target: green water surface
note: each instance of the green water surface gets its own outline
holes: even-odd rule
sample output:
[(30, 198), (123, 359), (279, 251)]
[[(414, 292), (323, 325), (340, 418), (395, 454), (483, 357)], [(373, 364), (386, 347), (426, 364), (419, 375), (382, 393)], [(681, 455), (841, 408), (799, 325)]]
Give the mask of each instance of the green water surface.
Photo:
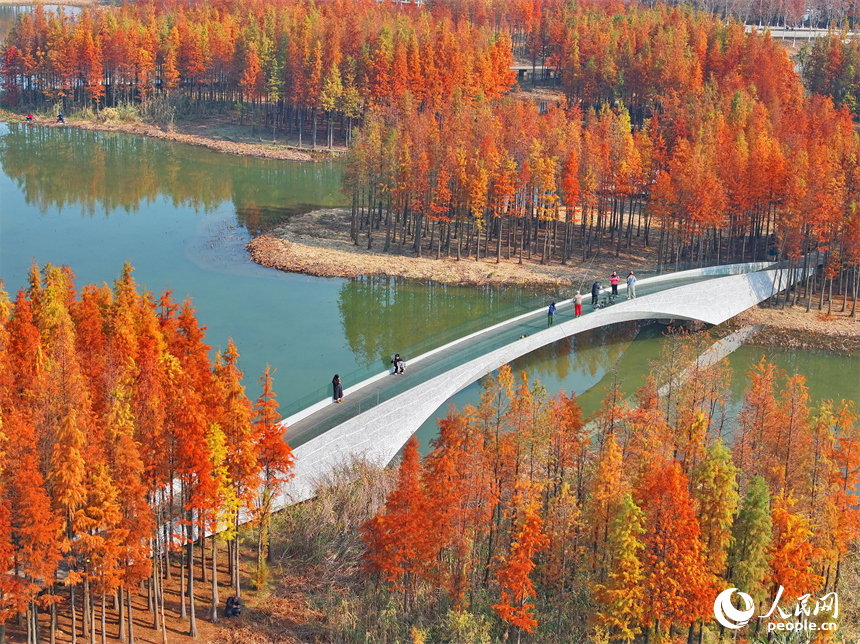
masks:
[(201, 322), (208, 326), (207, 342), (222, 349), (232, 336), (240, 352), (249, 392), (256, 397), (256, 380), (267, 362), (277, 369), (274, 386), (284, 407), (330, 382), (334, 373), (345, 375), (369, 364), (371, 371), (381, 370), (392, 353), (418, 343), (431, 344), (441, 332), (492, 312), (501, 316), (531, 295), (523, 289), (471, 289), (386, 278), (347, 280), (292, 275), (258, 266), (249, 260), (245, 246), (252, 236), (293, 215), (345, 203), (340, 190), (341, 166), (334, 163), (300, 163), (238, 157), (202, 148), (119, 134), (0, 123), (0, 275), (10, 293), (24, 286), (32, 262), (70, 265), (79, 285), (114, 281), (126, 260), (131, 261), (137, 281), (156, 293), (170, 288), (179, 299), (191, 296)]

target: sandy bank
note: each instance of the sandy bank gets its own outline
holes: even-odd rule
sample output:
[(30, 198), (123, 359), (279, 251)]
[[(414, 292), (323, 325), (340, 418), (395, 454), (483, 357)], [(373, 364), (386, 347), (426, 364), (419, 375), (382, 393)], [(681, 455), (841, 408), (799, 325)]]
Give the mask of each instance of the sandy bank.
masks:
[(590, 285), (596, 277), (606, 286), (612, 269), (624, 275), (627, 270), (654, 264), (657, 250), (638, 248), (623, 253), (616, 259), (613, 253), (604, 253), (601, 257), (585, 262), (575, 257), (567, 266), (558, 263), (540, 264), (540, 253), (534, 253), (532, 259), (524, 258), (522, 265), (516, 259), (503, 259), (497, 264), (494, 247), (487, 259), (482, 255), (480, 261), (465, 257), (465, 249), (462, 259), (425, 257), (418, 258), (410, 244), (405, 244), (401, 255), (395, 242), (391, 244), (391, 252), (383, 253), (385, 230), (374, 231), (372, 249), (368, 250), (364, 233), (357, 246), (350, 240), (350, 210), (342, 208), (319, 210), (293, 218), (268, 234), (255, 239), (248, 246), (252, 259), (261, 265), (286, 271), (320, 276), (349, 278), (364, 275), (385, 275), (452, 284), (476, 286), (494, 285), (501, 286), (520, 285), (548, 291), (562, 290), (569, 295), (581, 285)]
[[(51, 117), (38, 116), (32, 125), (43, 127), (72, 127), (85, 130), (108, 132), (118, 132), (205, 147), (220, 152), (245, 156), (280, 160), (299, 161), (313, 161), (330, 157), (329, 151), (300, 149), (285, 143), (264, 140), (260, 137), (253, 137), (248, 135), (249, 128), (226, 123), (223, 119), (212, 119), (178, 125), (170, 129), (165, 129), (158, 126), (139, 122), (107, 121), (67, 118), (65, 124), (56, 124)], [(24, 116), (0, 110), (0, 121), (24, 122)]]
[(87, 130), (126, 133), (193, 145), (201, 146), (221, 152), (245, 156), (294, 161), (314, 161), (315, 157), (308, 153), (294, 149), (288, 146), (263, 143), (250, 143), (234, 141), (228, 141), (192, 134), (181, 131), (165, 130), (153, 125), (138, 123), (123, 123), (74, 120), (70, 120), (67, 125)]

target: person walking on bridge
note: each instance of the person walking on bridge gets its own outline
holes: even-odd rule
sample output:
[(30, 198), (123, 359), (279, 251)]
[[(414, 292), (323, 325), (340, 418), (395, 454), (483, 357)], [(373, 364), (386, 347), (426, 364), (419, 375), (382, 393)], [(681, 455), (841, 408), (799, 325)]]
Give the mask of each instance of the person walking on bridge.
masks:
[(575, 317), (580, 317), (582, 314), (582, 303), (583, 297), (580, 291), (578, 289), (574, 295), (575, 311)]
[(630, 271), (626, 281), (627, 281), (627, 299), (635, 299), (636, 295), (635, 289), (635, 285), (637, 280), (635, 276), (633, 271)]
[(554, 315), (556, 311), (556, 306), (555, 302), (552, 302), (549, 307), (548, 312), (548, 327), (552, 326), (554, 321)]
[(601, 287), (598, 281), (595, 281), (591, 288), (592, 302), (591, 301), (593, 308), (597, 305)]

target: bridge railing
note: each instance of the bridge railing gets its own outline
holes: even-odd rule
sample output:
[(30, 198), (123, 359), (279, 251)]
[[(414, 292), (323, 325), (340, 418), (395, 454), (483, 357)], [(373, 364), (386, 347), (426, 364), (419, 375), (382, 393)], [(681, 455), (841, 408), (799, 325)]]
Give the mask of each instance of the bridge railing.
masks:
[[(331, 429), (387, 401), (416, 386), (414, 381), (391, 377), (391, 385), (377, 391), (376, 395), (363, 398), (355, 405), (347, 406), (335, 413), (327, 416), (310, 430), (296, 437), (291, 446), (299, 445), (319, 436)], [(458, 351), (432, 363), (421, 372), (426, 380), (445, 373), (465, 363), (511, 343), (519, 337), (517, 332), (512, 331), (491, 336), (488, 340)], [(532, 333), (546, 328), (546, 322), (541, 318), (535, 321)], [(388, 377), (387, 371), (382, 377)]]
[[(397, 351), (408, 362), (416, 357), (504, 321), (525, 313), (530, 313), (554, 300), (558, 302), (571, 298), (576, 288), (566, 286), (553, 293), (547, 293), (525, 298), (514, 304), (493, 310), (406, 347), (394, 347), (389, 355), (346, 374), (340, 378), (344, 390), (364, 382), (389, 368), (389, 361)], [(331, 399), (333, 395), (332, 385), (328, 383), (280, 408), (282, 416), (286, 419), (317, 404), (326, 399)], [(636, 270), (641, 279), (657, 275), (656, 266)], [(583, 294), (590, 288), (590, 284), (583, 284)], [(607, 281), (609, 276), (603, 276), (603, 282)]]
[[(525, 298), (514, 304), (496, 309), (405, 347), (396, 347), (389, 355), (340, 377), (344, 391), (387, 370), (391, 367), (388, 362), (397, 351), (408, 364), (410, 360), (449, 343), (519, 315), (531, 312), (556, 298), (560, 300), (563, 295), (542, 294)], [(288, 418), (333, 395), (332, 384), (327, 384), (280, 408), (283, 418)]]

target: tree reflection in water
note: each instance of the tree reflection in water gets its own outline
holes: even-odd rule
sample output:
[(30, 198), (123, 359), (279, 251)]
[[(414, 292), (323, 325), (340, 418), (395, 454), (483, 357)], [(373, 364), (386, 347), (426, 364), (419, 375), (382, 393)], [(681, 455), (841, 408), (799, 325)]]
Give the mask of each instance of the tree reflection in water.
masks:
[(234, 205), (238, 222), (253, 235), (269, 229), (290, 215), (307, 212), (314, 208), (336, 206), (345, 203), (340, 188), (341, 166), (330, 163), (307, 164), (225, 155), (202, 148), (123, 134), (82, 131), (72, 128), (51, 128), (21, 124), (0, 125), (0, 168), (18, 184), (27, 201), (44, 212), (51, 208), (78, 207), (89, 216), (121, 210), (132, 213), (142, 204), (165, 198), (175, 206), (187, 206), (199, 211), (210, 211), (229, 201)]
[[(454, 327), (493, 312), (500, 312), (532, 295), (525, 289), (471, 288), (447, 285), (433, 282), (421, 282), (383, 276), (369, 276), (346, 281), (341, 288), (338, 305), (346, 339), (351, 350), (370, 364), (378, 360), (386, 367), (394, 352), (402, 353), (417, 342), (436, 336)], [(414, 356), (403, 355), (407, 361)]]

